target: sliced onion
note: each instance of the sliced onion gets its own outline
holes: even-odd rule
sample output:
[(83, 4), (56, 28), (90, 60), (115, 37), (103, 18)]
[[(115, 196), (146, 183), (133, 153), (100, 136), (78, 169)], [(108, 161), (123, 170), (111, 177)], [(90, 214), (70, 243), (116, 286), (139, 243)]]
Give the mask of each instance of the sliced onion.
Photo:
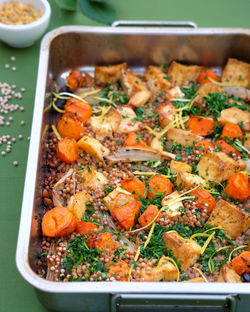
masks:
[(246, 159), (248, 160), (244, 160), (245, 163), (247, 167), (248, 173), (250, 170), (250, 159)]
[(67, 171), (67, 172), (54, 186), (52, 190), (52, 195), (54, 206), (64, 206), (65, 203), (64, 199), (60, 198), (60, 197), (58, 193), (58, 187), (65, 182), (66, 179), (68, 178), (73, 174), (74, 170), (72, 168)]
[(83, 100), (86, 100), (89, 104), (94, 105), (95, 105), (99, 104), (100, 100), (97, 100), (95, 97), (100, 94), (100, 91), (102, 90), (98, 89), (96, 91), (98, 91), (99, 90), (99, 92), (93, 94), (87, 95), (89, 93), (93, 91), (95, 91), (93, 88), (81, 88), (79, 89), (74, 93), (81, 97), (85, 99)]
[(233, 96), (238, 97), (242, 98), (247, 101), (250, 101), (250, 90), (240, 86), (227, 86), (225, 87), (221, 87), (230, 95), (235, 95)]

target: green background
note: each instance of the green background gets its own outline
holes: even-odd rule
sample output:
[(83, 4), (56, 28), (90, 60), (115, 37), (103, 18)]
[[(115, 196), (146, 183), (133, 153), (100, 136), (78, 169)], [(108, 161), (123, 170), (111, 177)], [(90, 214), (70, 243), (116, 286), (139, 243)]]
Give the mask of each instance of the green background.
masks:
[[(0, 82), (7, 82), (11, 84), (16, 84), (18, 89), (22, 87), (26, 88), (23, 99), (12, 101), (24, 106), (25, 111), (12, 113), (14, 120), (9, 128), (0, 126), (0, 136), (10, 134), (17, 137), (18, 134), (23, 134), (23, 140), (18, 140), (13, 146), (12, 152), (5, 157), (0, 156), (0, 232), (1, 236), (0, 267), (0, 312), (18, 311), (33, 312), (47, 311), (39, 302), (32, 287), (21, 278), (15, 266), (15, 253), (19, 221), (29, 141), (27, 139), (30, 133), (33, 109), (40, 42), (39, 41), (31, 47), (24, 49), (14, 49), (0, 42)], [(110, 0), (117, 13), (118, 19), (141, 20), (190, 20), (196, 22), (199, 27), (239, 27), (250, 28), (250, 0), (212, 0), (208, 1), (192, 0)], [(101, 25), (83, 15), (79, 12), (73, 13), (61, 10), (50, 0), (52, 10), (52, 15), (48, 30), (64, 25)], [(17, 68), (16, 73), (3, 67), (7, 63)], [(12, 163), (17, 159), (20, 166), (14, 167)], [(17, 57), (15, 62), (10, 61), (11, 56)], [(25, 120), (25, 125), (21, 127), (20, 120)], [(0, 152), (4, 148), (0, 146)]]

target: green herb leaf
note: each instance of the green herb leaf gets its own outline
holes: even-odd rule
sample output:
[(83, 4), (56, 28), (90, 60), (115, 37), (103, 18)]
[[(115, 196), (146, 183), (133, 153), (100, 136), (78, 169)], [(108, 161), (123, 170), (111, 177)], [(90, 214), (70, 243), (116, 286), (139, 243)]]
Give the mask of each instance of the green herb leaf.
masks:
[(90, 18), (91, 18), (99, 22), (106, 24), (111, 24), (115, 19), (116, 21), (116, 14), (114, 10), (110, 5), (105, 2), (101, 1), (80, 0), (80, 8), (82, 12)]
[(61, 8), (69, 11), (75, 11), (77, 7), (77, 0), (55, 0), (56, 4)]

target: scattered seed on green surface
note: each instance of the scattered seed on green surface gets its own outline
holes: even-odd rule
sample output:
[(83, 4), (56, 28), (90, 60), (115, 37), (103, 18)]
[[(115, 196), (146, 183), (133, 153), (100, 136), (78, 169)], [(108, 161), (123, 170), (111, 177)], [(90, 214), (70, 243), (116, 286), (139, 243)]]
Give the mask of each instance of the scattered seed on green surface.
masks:
[(11, 69), (12, 71), (16, 71), (16, 67), (12, 67)]
[(9, 64), (5, 64), (5, 68), (7, 69), (11, 67), (10, 66)]
[(23, 135), (19, 134), (18, 137), (21, 141), (23, 139)]
[(13, 165), (16, 166), (18, 166), (18, 161), (13, 161)]
[(19, 123), (22, 125), (26, 124), (25, 123), (25, 121), (23, 120)]
[(16, 60), (15, 56), (14, 56), (10, 57), (10, 59), (11, 61), (15, 61)]
[(1, 153), (2, 156), (5, 156), (6, 154), (5, 150), (4, 152), (3, 150)]

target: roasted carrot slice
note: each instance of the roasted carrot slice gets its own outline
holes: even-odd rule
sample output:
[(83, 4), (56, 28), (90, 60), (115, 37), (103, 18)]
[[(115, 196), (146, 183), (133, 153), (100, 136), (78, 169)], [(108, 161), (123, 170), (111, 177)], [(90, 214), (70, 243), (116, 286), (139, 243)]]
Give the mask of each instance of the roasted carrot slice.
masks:
[(81, 72), (74, 70), (69, 74), (68, 78), (67, 76), (66, 84), (69, 88), (70, 86), (71, 91), (75, 91), (82, 86), (84, 79)]
[(243, 139), (243, 134), (241, 129), (239, 125), (235, 123), (226, 123), (223, 128), (221, 136), (222, 140), (223, 139), (227, 137), (231, 138), (232, 139), (236, 138)]
[(138, 201), (134, 201), (130, 203), (120, 207), (114, 209), (111, 213), (114, 219), (117, 220), (120, 225), (127, 230), (134, 226), (135, 222), (135, 218), (138, 213), (141, 206), (141, 203)]
[(83, 235), (89, 236), (93, 236), (95, 231), (99, 228), (93, 223), (92, 222), (78, 221), (76, 225), (76, 232), (82, 236)]
[(111, 252), (115, 247), (111, 234), (107, 232), (101, 232), (103, 233), (98, 233), (94, 239), (94, 248), (99, 248), (102, 252), (103, 250)]
[(112, 275), (110, 276), (119, 277), (119, 280), (123, 281), (127, 281), (128, 280), (129, 268), (128, 264), (123, 260), (118, 260), (117, 262), (111, 265), (107, 264), (107, 268), (109, 269), (109, 273)]
[(165, 197), (166, 196), (172, 192), (173, 185), (171, 181), (169, 179), (162, 175), (156, 175), (150, 179), (149, 182), (149, 186), (148, 197), (151, 198), (156, 197), (158, 193), (162, 193), (163, 192)]
[(227, 197), (230, 197), (234, 199), (245, 200), (247, 200), (250, 194), (250, 186), (248, 180), (248, 178), (243, 174), (239, 172), (240, 173), (235, 173), (228, 179), (228, 183), (224, 190), (225, 190)]
[(244, 251), (246, 252), (242, 252), (239, 256), (235, 257), (232, 261), (232, 266), (236, 273), (240, 275), (244, 274), (245, 273), (250, 273), (250, 251)]
[(66, 163), (72, 163), (78, 159), (78, 145), (75, 139), (69, 138), (64, 138), (57, 143), (57, 157)]
[(57, 129), (61, 136), (63, 137), (74, 138), (72, 139), (78, 140), (84, 135), (85, 131), (82, 125), (71, 117), (66, 114), (64, 114), (60, 119), (57, 125)]
[(194, 133), (201, 136), (206, 136), (212, 134), (214, 130), (214, 122), (212, 119), (201, 116), (191, 116), (188, 121), (187, 128), (193, 132)]
[(134, 195), (135, 199), (138, 200), (146, 194), (146, 188), (145, 184), (138, 178), (137, 177), (133, 178), (130, 178), (126, 179), (121, 182), (121, 187)]
[(210, 152), (214, 150), (215, 148), (214, 144), (207, 140), (202, 140), (200, 141), (194, 145), (193, 152), (195, 154), (199, 155), (205, 152)]
[(210, 192), (204, 189), (197, 189), (193, 191), (190, 194), (195, 196), (195, 198), (191, 200), (196, 203), (196, 207), (203, 209), (203, 210), (206, 209), (208, 213), (211, 213), (216, 204), (215, 198), (210, 194)]
[(159, 213), (159, 209), (154, 205), (149, 205), (145, 211), (143, 213), (138, 219), (139, 224), (143, 227), (149, 224), (157, 215)]
[(125, 147), (130, 146), (138, 146), (147, 147), (147, 144), (134, 132), (130, 132), (127, 138), (126, 138), (123, 146)]
[(225, 153), (226, 154), (230, 156), (233, 154), (238, 155), (240, 155), (240, 152), (230, 145), (223, 140), (219, 140), (215, 142), (217, 143), (216, 144), (220, 149), (220, 151)]
[(42, 220), (42, 231), (44, 236), (53, 237), (62, 237), (66, 236), (70, 234), (75, 230), (76, 224), (76, 220), (72, 213), (65, 207), (59, 207), (56, 207), (45, 213)]
[(211, 78), (219, 83), (220, 79), (216, 74), (216, 73), (209, 69), (201, 73), (198, 79), (198, 81), (200, 84), (209, 83), (212, 81), (208, 78)]
[(68, 99), (65, 106), (66, 113), (71, 114), (73, 118), (78, 120), (84, 124), (85, 125), (88, 119), (91, 117), (92, 113), (92, 108), (89, 104), (82, 101), (78, 99), (72, 98)]

